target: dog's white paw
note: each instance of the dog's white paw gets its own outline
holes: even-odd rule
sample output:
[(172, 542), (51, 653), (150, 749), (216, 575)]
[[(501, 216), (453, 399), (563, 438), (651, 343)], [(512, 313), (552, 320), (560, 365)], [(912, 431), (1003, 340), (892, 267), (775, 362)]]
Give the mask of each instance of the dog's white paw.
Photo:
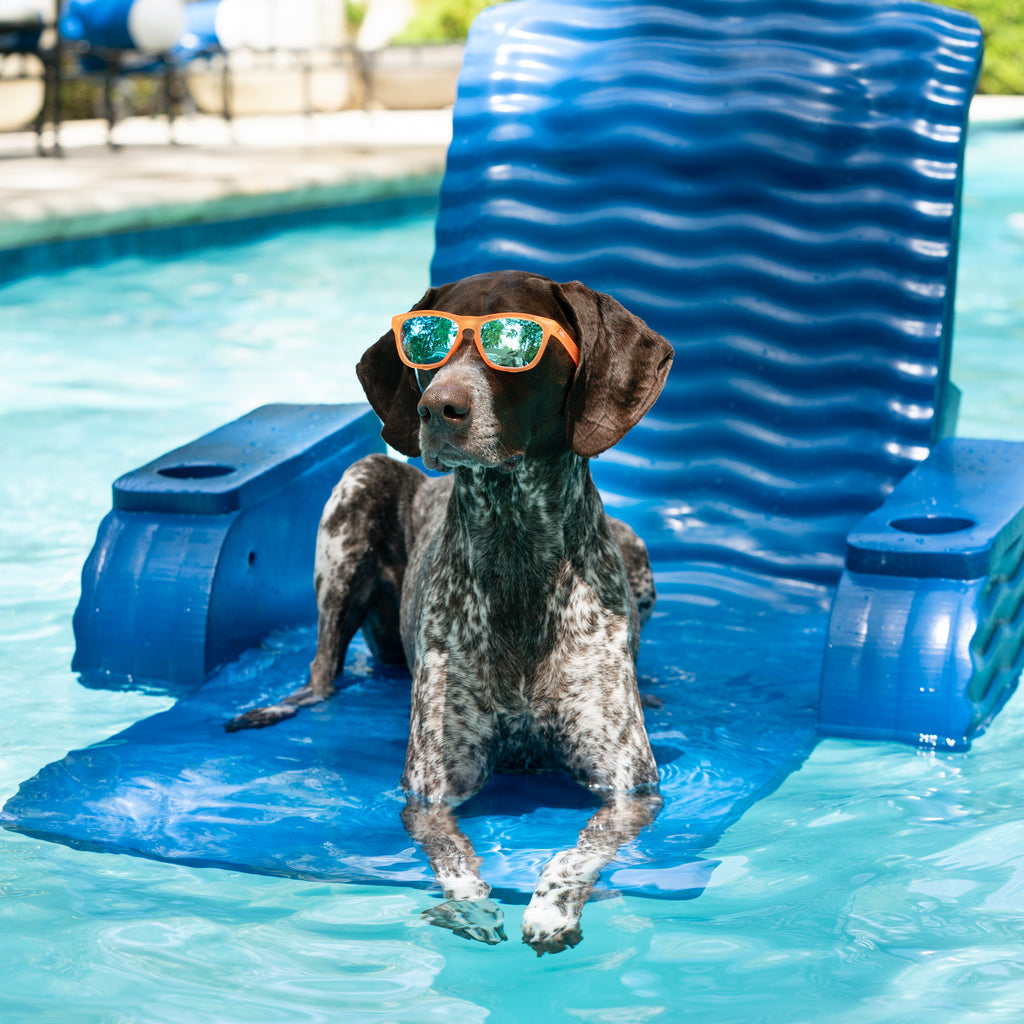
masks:
[(574, 887), (554, 887), (544, 892), (535, 893), (525, 911), (522, 924), (523, 942), (529, 945), (540, 957), (545, 953), (556, 953), (575, 946), (582, 940), (578, 894), (573, 893)]
[(507, 940), (503, 927), (503, 914), (499, 906), (491, 900), (485, 899), (450, 900), (425, 910), (422, 915), (430, 924), (447, 929), (464, 938), (494, 945)]

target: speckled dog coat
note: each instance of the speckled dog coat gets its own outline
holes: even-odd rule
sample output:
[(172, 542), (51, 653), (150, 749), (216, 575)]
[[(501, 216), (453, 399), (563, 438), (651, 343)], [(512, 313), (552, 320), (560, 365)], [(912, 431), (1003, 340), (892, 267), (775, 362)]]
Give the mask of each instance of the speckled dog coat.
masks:
[(617, 442), (650, 408), (664, 384), (673, 354), (667, 342), (609, 296), (525, 272), (482, 274), (427, 292), (415, 307), (468, 315), (515, 311), (554, 319), (565, 327), (581, 351), (578, 367), (562, 346), (551, 343), (534, 369), (512, 374), (488, 367), (466, 338), (443, 367), (427, 372), (402, 364), (391, 331), (364, 353), (358, 374), (390, 445), (445, 475), (430, 478), (410, 465), (375, 454), (348, 469), (324, 509), (317, 541), (315, 580), (319, 611), (318, 647), (308, 685), (275, 706), (248, 712), (228, 724), (231, 729), (270, 724), (332, 694), (349, 640), (360, 627), (377, 658), (408, 665), (412, 673), (412, 711), (403, 786), (409, 797), (402, 821), (427, 854), (447, 902), (427, 912), (433, 922), (485, 943), (503, 940), (502, 915), (478, 872), (479, 862), (452, 809), (483, 788), (492, 772), (564, 771), (603, 801), (573, 847), (557, 855), (543, 870), (523, 920), (523, 939), (539, 953), (559, 951), (581, 940), (580, 913), (602, 867), (658, 813), (657, 771), (644, 726), (635, 669), (640, 627), (651, 614), (655, 594), (646, 549), (629, 527), (605, 515), (587, 461)]

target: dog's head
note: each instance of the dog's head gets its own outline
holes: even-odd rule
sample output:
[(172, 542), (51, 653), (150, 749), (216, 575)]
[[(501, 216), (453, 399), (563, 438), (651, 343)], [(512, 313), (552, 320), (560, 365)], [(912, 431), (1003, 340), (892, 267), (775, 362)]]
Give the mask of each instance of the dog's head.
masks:
[(429, 290), (412, 309), (442, 311), (465, 317), (514, 312), (551, 319), (564, 328), (580, 350), (578, 366), (564, 346), (552, 341), (534, 368), (511, 373), (486, 365), (470, 338), (464, 336), (453, 355), (441, 367), (429, 371), (412, 369), (400, 360), (392, 330), (368, 349), (358, 364), (357, 374), (371, 404), (383, 422), (382, 438), (410, 458), (421, 454), (427, 467), (445, 469), (460, 465), (512, 469), (521, 459), (572, 450), (581, 457), (593, 457), (615, 444), (638, 422), (656, 400), (666, 380), (674, 352), (666, 341), (612, 298), (575, 282), (560, 284), (531, 273), (508, 271), (482, 274)]

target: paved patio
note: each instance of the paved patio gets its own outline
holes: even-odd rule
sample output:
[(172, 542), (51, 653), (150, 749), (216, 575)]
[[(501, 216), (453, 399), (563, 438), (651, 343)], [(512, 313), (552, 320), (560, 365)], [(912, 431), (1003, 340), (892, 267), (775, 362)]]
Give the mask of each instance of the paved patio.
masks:
[(132, 118), (116, 125), (117, 150), (106, 146), (106, 125), (103, 121), (70, 122), (60, 130), (64, 157), (39, 157), (34, 132), (0, 133), (0, 250), (53, 240), (331, 205), (353, 200), (382, 198), (393, 194), (436, 187), (443, 172), (446, 149), (451, 136), (451, 111), (383, 111), (243, 118), (230, 125), (220, 118), (200, 115), (176, 120), (172, 131), (162, 118)]

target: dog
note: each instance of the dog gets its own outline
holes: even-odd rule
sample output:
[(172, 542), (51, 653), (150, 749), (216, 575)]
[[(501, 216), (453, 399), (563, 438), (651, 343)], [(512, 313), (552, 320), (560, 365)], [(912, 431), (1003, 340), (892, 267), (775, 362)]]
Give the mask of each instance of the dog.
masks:
[(410, 732), (402, 784), (408, 798), (401, 820), (427, 855), (446, 902), (426, 913), (431, 922), (491, 945), (505, 939), (502, 916), (479, 872), (480, 861), (458, 823), (453, 809), (483, 788), (492, 772), (565, 772), (602, 801), (572, 847), (556, 855), (543, 869), (522, 921), (523, 940), (540, 955), (561, 951), (581, 941), (581, 911), (603, 867), (655, 817), (661, 805), (657, 769), (645, 728), (635, 669), (641, 626), (651, 614), (656, 594), (646, 548), (630, 527), (606, 515), (587, 462), (619, 441), (651, 407), (664, 385), (674, 353), (666, 341), (612, 298), (576, 282), (559, 284), (535, 274), (508, 271), (482, 274), (430, 290), (362, 356), (356, 371), (389, 445), (442, 475), (433, 477), (384, 455), (369, 455), (348, 468), (325, 506), (317, 537), (314, 579), (319, 613), (317, 649), (307, 684), (275, 705), (251, 710), (226, 723), (228, 730), (267, 726), (331, 695), (350, 640), (361, 627), (375, 659), (408, 666), (413, 676)]

